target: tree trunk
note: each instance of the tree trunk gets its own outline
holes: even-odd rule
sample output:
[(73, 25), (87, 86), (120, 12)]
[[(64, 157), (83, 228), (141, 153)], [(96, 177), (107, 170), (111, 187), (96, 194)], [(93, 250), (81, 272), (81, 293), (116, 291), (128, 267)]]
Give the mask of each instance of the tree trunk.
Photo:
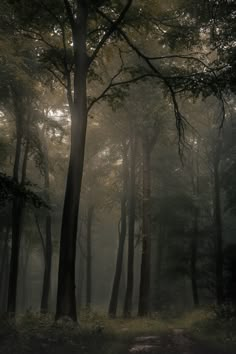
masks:
[(155, 271), (155, 294), (154, 307), (155, 311), (159, 311), (161, 307), (160, 301), (161, 281), (162, 270), (163, 260), (163, 252), (165, 241), (166, 232), (166, 227), (160, 223), (159, 228), (159, 232), (157, 236), (157, 255)]
[(136, 195), (136, 150), (137, 146), (136, 141), (135, 131), (131, 132), (130, 160), (130, 173), (129, 184), (128, 217), (128, 259), (127, 280), (126, 291), (124, 305), (124, 312), (123, 310), (124, 317), (131, 317), (132, 311), (133, 288), (134, 280), (134, 244), (135, 222)]
[(0, 297), (1, 301), (0, 302), (0, 306), (1, 312), (5, 312), (6, 291), (7, 287), (7, 281), (6, 281), (8, 277), (7, 278), (8, 272), (8, 246), (10, 229), (10, 225), (8, 224), (6, 228), (6, 230), (3, 248), (1, 263), (0, 276)]
[(88, 68), (88, 61), (86, 49), (87, 22), (88, 14), (88, 5), (87, 1), (78, 1), (77, 17), (74, 21), (74, 25), (72, 29), (73, 33), (73, 46), (75, 63), (74, 82), (74, 100), (70, 103), (71, 111), (71, 147), (64, 204), (63, 211), (61, 232), (58, 281), (57, 301), (56, 314), (56, 320), (65, 315), (75, 321), (77, 320), (75, 287), (75, 270), (76, 248), (78, 217), (81, 188), (83, 169), (87, 122), (87, 92), (86, 83)]
[(78, 312), (79, 312), (82, 306), (83, 291), (84, 279), (85, 272), (84, 271), (84, 264), (86, 259), (86, 255), (82, 247), (83, 247), (82, 243), (83, 239), (83, 224), (81, 220), (80, 225), (78, 237), (78, 244), (77, 253), (79, 261), (78, 268), (78, 272), (77, 291), (77, 302)]
[[(44, 259), (44, 270), (43, 285), (41, 301), (41, 313), (48, 313), (48, 307), (51, 279), (51, 275), (52, 253), (52, 229), (51, 231), (52, 225), (51, 214), (50, 210), (47, 210), (45, 225), (45, 230), (46, 238), (45, 236)], [(44, 182), (46, 194), (46, 202), (50, 207), (50, 186), (49, 171), (48, 152), (46, 140), (45, 138), (44, 146), (45, 150), (44, 155), (45, 162), (44, 169), (44, 174), (45, 182)]]
[(95, 207), (91, 206), (88, 208), (87, 227), (87, 243), (86, 262), (86, 306), (89, 311), (91, 308), (91, 297), (92, 277), (92, 245), (91, 241), (92, 231), (92, 225), (94, 212), (94, 208)]
[(139, 297), (138, 312), (138, 316), (144, 316), (148, 315), (149, 311), (150, 284), (150, 267), (151, 245), (151, 216), (150, 203), (151, 191), (150, 187), (151, 183), (150, 168), (150, 157), (151, 153), (149, 143), (147, 136), (143, 136), (143, 174), (143, 204), (142, 227), (142, 255), (141, 264), (140, 287)]
[(116, 316), (118, 300), (120, 283), (123, 261), (124, 248), (126, 233), (126, 228), (127, 206), (126, 208), (127, 200), (127, 183), (128, 177), (127, 154), (127, 150), (125, 146), (123, 146), (123, 174), (123, 188), (121, 202), (121, 229), (119, 233), (119, 240), (117, 256), (116, 266), (111, 296), (108, 313), (110, 317), (114, 318)]
[(191, 270), (191, 277), (192, 293), (194, 306), (197, 307), (199, 306), (199, 295), (198, 291), (197, 270), (198, 247), (199, 227), (199, 193), (200, 195), (199, 188), (199, 156), (198, 158), (199, 152), (199, 142), (197, 141), (196, 151), (194, 152), (195, 158), (193, 156), (192, 181), (193, 193), (195, 197), (195, 202), (198, 203), (194, 206), (193, 213), (193, 230), (191, 242), (191, 258), (190, 262)]
[(46, 233), (45, 248), (45, 255), (44, 260), (45, 262), (43, 282), (43, 287), (41, 301), (41, 313), (47, 313), (48, 311), (48, 306), (50, 289), (51, 279), (51, 272), (52, 252), (52, 245), (51, 224), (51, 217), (50, 212), (49, 212), (46, 217), (45, 226)]
[[(20, 243), (21, 239), (22, 225), (22, 221), (24, 205), (24, 201), (20, 197), (16, 196), (13, 201), (12, 216), (12, 238), (11, 253), (10, 266), (9, 279), (8, 298), (7, 313), (14, 315), (16, 311), (17, 284), (19, 261)], [(19, 182), (20, 162), (21, 154), (22, 132), (22, 125), (23, 123), (22, 116), (15, 120), (19, 123), (16, 124), (17, 132), (17, 138), (15, 158), (13, 170), (13, 177), (17, 183)], [(21, 185), (23, 186), (25, 182), (26, 173), (29, 148), (29, 141), (27, 140), (23, 161), (22, 167), (21, 180)]]
[(6, 250), (5, 261), (6, 259), (5, 268), (4, 277), (3, 281), (5, 285), (3, 289), (2, 307), (3, 311), (6, 312), (7, 310), (8, 292), (9, 274), (9, 250), (8, 246)]
[(214, 207), (215, 205), (214, 212), (215, 223), (216, 237), (216, 294), (217, 304), (220, 305), (224, 302), (224, 295), (223, 286), (224, 288), (223, 279), (223, 247), (222, 226), (222, 222), (221, 203), (220, 186), (219, 167), (219, 163), (220, 145), (217, 149), (213, 168), (214, 168), (213, 174), (214, 180)]
[[(30, 256), (31, 248), (31, 244), (29, 240), (28, 245), (26, 241), (25, 243), (25, 247), (24, 248), (25, 252), (25, 256), (21, 246), (21, 253), (20, 251), (21, 257), (20, 267), (21, 269), (21, 275), (20, 284), (22, 288), (21, 308), (20, 309), (22, 312), (26, 310), (27, 309), (28, 297), (27, 284), (28, 268)], [(21, 243), (22, 245), (22, 240)]]
[(198, 216), (199, 214), (198, 207), (194, 207), (194, 226), (191, 243), (191, 280), (192, 290), (193, 300), (195, 307), (199, 307), (199, 296), (198, 292), (197, 275), (197, 259), (198, 239), (198, 233), (199, 235), (198, 228)]

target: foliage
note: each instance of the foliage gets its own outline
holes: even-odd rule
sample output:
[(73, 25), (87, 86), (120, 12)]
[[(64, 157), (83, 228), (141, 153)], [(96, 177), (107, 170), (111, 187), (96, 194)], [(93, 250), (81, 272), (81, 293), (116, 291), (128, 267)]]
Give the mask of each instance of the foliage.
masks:
[(47, 205), (44, 200), (31, 190), (32, 185), (29, 181), (24, 185), (20, 184), (11, 177), (8, 176), (2, 173), (0, 173), (0, 205), (1, 207), (5, 206), (6, 203), (12, 200), (17, 197), (22, 199), (27, 203), (37, 208), (42, 207), (47, 207)]

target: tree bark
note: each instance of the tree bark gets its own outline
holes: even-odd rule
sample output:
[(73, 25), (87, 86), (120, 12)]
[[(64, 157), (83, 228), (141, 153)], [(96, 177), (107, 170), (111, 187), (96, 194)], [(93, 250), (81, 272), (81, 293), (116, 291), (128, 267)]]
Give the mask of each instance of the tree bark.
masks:
[(220, 159), (220, 151), (221, 147), (220, 143), (216, 143), (218, 144), (214, 161), (213, 171), (214, 185), (214, 216), (215, 220), (216, 240), (216, 296), (217, 304), (220, 305), (224, 302), (224, 293), (223, 286), (224, 288), (223, 271), (223, 262), (224, 264), (223, 255), (223, 247), (222, 224), (222, 215), (221, 206), (220, 183), (219, 169)]
[(80, 224), (78, 236), (78, 243), (77, 252), (79, 261), (78, 264), (78, 271), (77, 290), (77, 302), (78, 312), (81, 310), (83, 297), (84, 280), (85, 270), (84, 264), (86, 259), (86, 255), (83, 249), (82, 240), (83, 242), (83, 223), (81, 220)]
[(155, 294), (154, 307), (155, 311), (159, 311), (161, 307), (160, 301), (161, 281), (162, 270), (163, 260), (163, 253), (165, 241), (166, 233), (167, 231), (165, 225), (163, 225), (160, 221), (159, 228), (159, 232), (157, 236), (157, 255), (155, 271)]
[(198, 290), (197, 271), (198, 248), (199, 226), (199, 194), (200, 196), (199, 186), (199, 142), (197, 141), (196, 151), (193, 152), (195, 157), (193, 157), (192, 179), (192, 183), (193, 193), (195, 197), (196, 201), (196, 205), (194, 206), (193, 213), (193, 230), (191, 242), (191, 258), (190, 262), (191, 274), (191, 281), (193, 301), (195, 307), (199, 307), (199, 294)]
[(140, 287), (139, 293), (138, 316), (144, 316), (148, 315), (149, 311), (150, 284), (150, 267), (151, 245), (151, 212), (150, 208), (151, 186), (150, 163), (151, 151), (147, 135), (143, 135), (142, 143), (143, 149), (143, 204), (142, 227), (142, 255), (141, 264)]
[(127, 210), (127, 183), (128, 177), (127, 154), (127, 149), (124, 143), (123, 150), (123, 174), (122, 172), (123, 178), (123, 188), (121, 202), (121, 229), (119, 233), (119, 240), (117, 256), (116, 266), (112, 290), (108, 313), (110, 317), (114, 318), (116, 316), (118, 300), (120, 283), (123, 261), (124, 247), (126, 235), (126, 231), (127, 225), (126, 226)]
[(48, 312), (50, 287), (51, 281), (51, 272), (52, 252), (52, 245), (51, 224), (51, 216), (50, 212), (47, 213), (45, 224), (46, 235), (45, 250), (45, 255), (44, 259), (45, 263), (44, 271), (43, 284), (42, 294), (41, 301), (41, 313), (46, 313)]
[(91, 302), (92, 276), (92, 244), (91, 240), (92, 232), (92, 225), (94, 213), (94, 206), (90, 206), (88, 209), (87, 224), (87, 242), (86, 265), (86, 307), (89, 311), (91, 308)]
[(129, 183), (128, 218), (128, 259), (127, 280), (126, 291), (124, 305), (124, 309), (123, 311), (124, 317), (131, 317), (132, 311), (133, 288), (134, 280), (134, 244), (135, 222), (136, 195), (136, 154), (137, 144), (136, 137), (134, 129), (131, 133), (130, 154), (130, 174)]
[[(28, 268), (30, 256), (31, 248), (31, 243), (30, 240), (27, 244), (25, 241), (25, 248), (24, 246), (25, 255), (24, 253), (21, 246), (20, 258), (21, 258), (20, 266), (21, 270), (21, 275), (20, 284), (22, 289), (21, 296), (21, 307), (20, 309), (22, 312), (26, 310), (27, 308), (28, 297), (27, 284)], [(21, 244), (22, 246), (22, 242), (21, 240)]]
[[(7, 313), (14, 315), (16, 311), (17, 284), (18, 274), (19, 260), (20, 246), (22, 226), (22, 220), (23, 214), (24, 202), (21, 197), (16, 196), (13, 201), (12, 216), (12, 238), (11, 253), (10, 266), (9, 277), (8, 298)], [(17, 96), (14, 100), (15, 104), (16, 126), (16, 131), (17, 137), (15, 157), (14, 165), (13, 170), (13, 177), (15, 181), (19, 183), (20, 164), (22, 144), (23, 132), (23, 119), (21, 110), (17, 112), (17, 109), (21, 109), (17, 103)], [(29, 141), (27, 140), (22, 166), (21, 175), (21, 185), (24, 185), (25, 181), (27, 167), (27, 163), (29, 148)]]
[[(46, 237), (45, 236), (44, 259), (44, 269), (43, 284), (41, 301), (41, 305), (40, 309), (41, 313), (48, 313), (48, 307), (51, 279), (51, 275), (52, 253), (52, 225), (51, 214), (50, 209), (46, 211), (45, 229), (45, 233)], [(44, 185), (46, 193), (46, 201), (49, 207), (50, 205), (50, 189), (49, 166), (48, 151), (46, 139), (44, 139), (44, 177)]]
[(10, 225), (8, 224), (6, 228), (6, 230), (3, 248), (2, 253), (1, 265), (0, 274), (0, 297), (1, 301), (0, 302), (0, 306), (1, 312), (5, 312), (6, 291), (5, 291), (7, 287), (8, 271), (8, 246), (10, 229)]
[(73, 37), (73, 46), (75, 63), (74, 82), (74, 101), (70, 102), (71, 114), (71, 147), (64, 204), (63, 211), (61, 232), (58, 281), (57, 301), (56, 314), (56, 319), (66, 316), (75, 321), (77, 320), (75, 288), (75, 270), (76, 244), (78, 219), (79, 205), (84, 161), (84, 157), (87, 123), (87, 85), (88, 59), (86, 49), (87, 21), (88, 15), (88, 1), (78, 1), (77, 17), (73, 20), (74, 22), (72, 27)]
[(199, 235), (198, 228), (198, 216), (199, 214), (198, 207), (194, 207), (194, 226), (191, 243), (191, 280), (192, 290), (193, 300), (195, 307), (199, 307), (199, 296), (198, 292), (197, 275), (197, 260), (198, 240), (198, 233)]

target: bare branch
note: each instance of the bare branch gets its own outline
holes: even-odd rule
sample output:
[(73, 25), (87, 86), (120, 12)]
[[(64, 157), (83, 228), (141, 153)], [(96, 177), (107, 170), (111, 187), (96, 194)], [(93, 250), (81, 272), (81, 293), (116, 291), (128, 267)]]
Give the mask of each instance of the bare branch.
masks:
[(58, 81), (63, 87), (67, 88), (67, 87), (63, 81), (59, 76), (59, 75), (56, 74), (52, 69), (48, 68), (47, 69)]
[[(158, 78), (165, 84), (169, 91), (172, 100), (174, 112), (176, 120), (176, 125), (179, 137), (179, 152), (181, 156), (182, 154), (182, 146), (184, 142), (184, 130), (186, 125), (189, 125), (186, 119), (181, 113), (179, 109), (178, 103), (176, 98), (176, 94), (168, 78), (161, 73), (156, 66), (152, 63), (153, 59), (152, 57), (151, 59), (139, 50), (136, 46), (130, 39), (126, 33), (122, 29), (117, 26), (116, 29), (121, 36), (126, 42), (127, 44), (137, 55), (139, 57), (143, 60), (155, 75)], [(111, 23), (112, 22), (109, 17), (105, 14), (99, 9), (96, 11), (105, 19), (109, 22)]]
[[(121, 23), (125, 17), (133, 2), (133, 0), (127, 0), (127, 4), (126, 5), (121, 12), (118, 18), (114, 21), (113, 22), (110, 18), (110, 27), (106, 32), (98, 44), (92, 55), (90, 56), (89, 61), (89, 65), (91, 64), (96, 57), (98, 53), (103, 46), (112, 34), (116, 31), (118, 27)], [(97, 12), (100, 13), (100, 11)]]
[(31, 29), (25, 29), (24, 27), (23, 32), (24, 37), (30, 38), (31, 39), (40, 41), (45, 44), (49, 47), (53, 49), (55, 49), (55, 46), (54, 46), (43, 37), (44, 36), (40, 33)]
[(62, 22), (63, 23), (57, 15), (56, 17), (56, 15), (47, 5), (43, 0), (40, 1), (40, 2), (43, 7), (52, 17), (53, 18), (54, 18), (59, 25), (62, 26)]

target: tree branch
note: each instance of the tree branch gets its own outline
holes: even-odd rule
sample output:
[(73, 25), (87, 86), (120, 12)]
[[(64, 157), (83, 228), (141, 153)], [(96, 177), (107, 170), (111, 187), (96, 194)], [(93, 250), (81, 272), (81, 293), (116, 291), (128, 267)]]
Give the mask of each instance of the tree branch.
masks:
[[(121, 23), (125, 17), (133, 2), (133, 0), (127, 0), (127, 3), (124, 8), (121, 12), (119, 16), (114, 22), (110, 19), (110, 27), (104, 35), (98, 44), (92, 55), (90, 56), (89, 61), (89, 65), (91, 65), (91, 64), (96, 57), (102, 47), (112, 34), (116, 31), (118, 27)], [(101, 10), (97, 9), (97, 12), (100, 13), (100, 11)]]
[(65, 8), (67, 13), (71, 28), (72, 28), (72, 32), (73, 31), (75, 23), (73, 13), (70, 5), (68, 0), (64, 0), (64, 2)]
[(60, 75), (58, 75), (51, 69), (47, 67), (47, 69), (58, 81), (63, 87), (67, 88), (66, 84), (65, 84), (61, 78), (58, 76)]
[[(116, 28), (117, 31), (125, 41), (127, 44), (137, 55), (139, 57), (143, 60), (155, 75), (158, 78), (165, 84), (169, 91), (172, 100), (174, 113), (175, 115), (176, 121), (176, 125), (179, 137), (179, 144), (178, 142), (180, 156), (181, 154), (182, 156), (182, 148), (184, 140), (184, 130), (186, 125), (189, 125), (186, 119), (181, 113), (179, 109), (178, 103), (176, 98), (176, 94), (171, 84), (167, 78), (162, 74), (152, 62), (152, 59), (151, 59), (143, 53), (135, 46), (126, 33), (118, 26)], [(97, 12), (106, 20), (112, 24), (112, 20), (104, 13), (99, 9), (97, 9)]]

